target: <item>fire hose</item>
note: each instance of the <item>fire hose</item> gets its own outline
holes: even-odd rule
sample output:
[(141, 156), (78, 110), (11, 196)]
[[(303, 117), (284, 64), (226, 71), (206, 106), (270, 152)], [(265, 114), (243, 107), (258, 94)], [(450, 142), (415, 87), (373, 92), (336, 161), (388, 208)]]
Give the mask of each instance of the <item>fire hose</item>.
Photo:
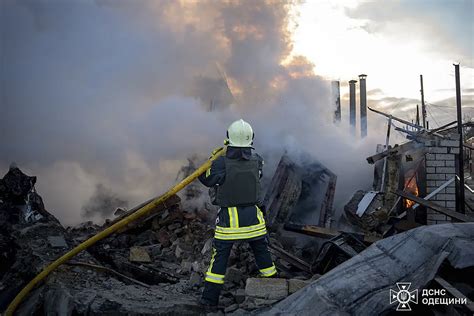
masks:
[(33, 288), (59, 266), (66, 262), (84, 250), (106, 237), (132, 222), (144, 216), (169, 198), (183, 189), (203, 173), (210, 168), (213, 161), (225, 153), (227, 147), (221, 147), (221, 148), (214, 150), (211, 157), (203, 164), (191, 174), (162, 195), (153, 199), (128, 216), (83, 242), (53, 262), (45, 268), (20, 291), (9, 305), (5, 312), (5, 315), (11, 316), (22, 301)]

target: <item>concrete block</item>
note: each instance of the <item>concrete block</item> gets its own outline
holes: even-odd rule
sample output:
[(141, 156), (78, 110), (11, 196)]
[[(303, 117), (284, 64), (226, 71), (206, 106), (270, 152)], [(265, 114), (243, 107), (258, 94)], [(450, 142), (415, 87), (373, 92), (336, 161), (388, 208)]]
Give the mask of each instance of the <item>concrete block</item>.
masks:
[(448, 148), (446, 147), (430, 147), (429, 149), (429, 153), (440, 154), (447, 154), (448, 152)]
[(434, 160), (427, 160), (426, 162), (426, 166), (428, 167), (432, 167), (445, 166), (445, 161), (441, 160), (440, 161)]
[(426, 140), (424, 143), (424, 144), (426, 147), (430, 147), (437, 146), (437, 143), (439, 143), (435, 140)]
[(454, 201), (447, 201), (446, 203), (446, 207), (451, 209), (455, 209), (456, 207), (456, 202)]
[(435, 197), (437, 197), (437, 200), (451, 201), (455, 201), (455, 194), (446, 194), (442, 193), (444, 194), (439, 194)]
[(432, 220), (427, 220), (427, 225), (433, 225), (437, 224), (436, 221)]
[(289, 295), (295, 292), (309, 284), (310, 282), (308, 281), (296, 279), (289, 279), (288, 282)]
[(445, 166), (448, 167), (455, 167), (455, 161), (453, 160), (451, 161), (445, 161)]
[[(435, 187), (427, 187), (426, 189), (428, 194), (429, 193), (430, 193), (436, 190), (437, 188), (438, 190), (438, 186), (433, 186)], [(442, 190), (438, 192), (438, 194), (443, 193), (445, 193), (445, 189), (442, 189)]]
[(436, 168), (434, 167), (426, 167), (426, 172), (429, 173), (436, 173)]
[(440, 146), (451, 147), (459, 147), (460, 144), (459, 141), (455, 140), (441, 140), (440, 142)]
[(428, 153), (425, 155), (425, 157), (427, 161), (430, 160), (436, 160), (436, 154), (432, 154)]
[(450, 173), (454, 175), (455, 173), (455, 168), (453, 167), (437, 167), (436, 169), (436, 173)]
[(438, 199), (437, 195), (436, 197), (432, 198), (431, 201), (442, 207), (446, 207), (446, 201), (442, 200), (438, 200)]
[(267, 299), (274, 299), (276, 300), (284, 298), (288, 295), (288, 283), (286, 279), (274, 278), (248, 278), (246, 283), (245, 292), (247, 297)]
[[(436, 186), (438, 187), (444, 184), (447, 181), (443, 181), (437, 180), (436, 182)], [(454, 187), (455, 185), (454, 181), (447, 186), (448, 187)], [(446, 179), (447, 180), (448, 180), (452, 178), (452, 176), (451, 176)]]
[(460, 151), (459, 147), (450, 147), (449, 149), (449, 153), (452, 154), (459, 154), (460, 152)]
[(426, 177), (427, 180), (444, 180), (445, 178), (445, 174), (427, 174)]
[(453, 154), (436, 154), (436, 160), (454, 160), (455, 158)]
[(455, 188), (453, 187), (447, 187), (445, 190), (446, 193), (449, 194), (455, 194)]
[(426, 182), (427, 186), (438, 186), (437, 183), (437, 181), (435, 180), (429, 180)]

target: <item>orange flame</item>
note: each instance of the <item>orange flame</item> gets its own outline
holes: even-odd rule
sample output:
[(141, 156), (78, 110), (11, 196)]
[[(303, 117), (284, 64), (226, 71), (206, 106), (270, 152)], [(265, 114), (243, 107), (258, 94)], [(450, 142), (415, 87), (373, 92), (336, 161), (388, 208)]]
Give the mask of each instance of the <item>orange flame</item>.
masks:
[[(406, 178), (405, 183), (405, 189), (404, 191), (408, 192), (416, 196), (419, 196), (419, 192), (416, 179), (416, 176), (411, 176), (408, 178)], [(416, 202), (406, 199), (404, 199), (404, 204), (406, 209), (411, 208), (415, 203)]]

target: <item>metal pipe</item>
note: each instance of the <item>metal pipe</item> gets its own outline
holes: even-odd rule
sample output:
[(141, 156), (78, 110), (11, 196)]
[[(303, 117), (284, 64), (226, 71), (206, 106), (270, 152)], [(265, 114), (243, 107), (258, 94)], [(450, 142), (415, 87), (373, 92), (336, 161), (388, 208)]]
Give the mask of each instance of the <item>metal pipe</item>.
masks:
[(350, 94), (349, 98), (350, 108), (350, 118), (351, 132), (354, 136), (356, 133), (356, 104), (355, 97), (356, 99), (355, 92), (355, 86), (356, 80), (350, 80), (349, 82)]
[(456, 186), (456, 210), (461, 213), (465, 214), (465, 205), (464, 182), (464, 159), (463, 155), (464, 151), (463, 146), (463, 140), (462, 117), (461, 99), (460, 80), (460, 75), (459, 64), (454, 64), (455, 68), (456, 99), (457, 111), (457, 126), (459, 137), (459, 148), (460, 152), (457, 156), (457, 170), (458, 182)]
[(366, 83), (366, 79), (367, 75), (363, 74), (361, 74), (360, 76), (359, 74), (360, 92), (360, 120), (361, 138), (363, 138), (367, 136), (367, 104)]

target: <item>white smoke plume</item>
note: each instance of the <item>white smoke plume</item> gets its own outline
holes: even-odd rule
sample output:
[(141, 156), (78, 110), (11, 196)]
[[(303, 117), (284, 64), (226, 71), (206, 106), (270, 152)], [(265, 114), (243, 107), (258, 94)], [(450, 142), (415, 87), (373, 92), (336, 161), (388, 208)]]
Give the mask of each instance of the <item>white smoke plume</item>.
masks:
[[(47, 208), (67, 226), (84, 220), (81, 210), (97, 195), (96, 188), (100, 183), (105, 191), (132, 206), (161, 193), (175, 182), (177, 173), (191, 155), (197, 154), (205, 158), (212, 149), (222, 144), (227, 126), (234, 120), (242, 117), (252, 124), (256, 133), (255, 146), (267, 161), (265, 174), (270, 177), (282, 153), (285, 149), (290, 153), (308, 152), (337, 174), (336, 207), (340, 208), (356, 189), (368, 188), (372, 180), (372, 169), (365, 161), (382, 137), (373, 133), (374, 127), (369, 120), (369, 138), (360, 141), (351, 136), (345, 126), (348, 115), (343, 111), (343, 123), (337, 127), (332, 122), (333, 108), (330, 102), (330, 83), (313, 72), (314, 66), (302, 56), (293, 56), (290, 24), (295, 3), (279, 1), (117, 1), (5, 0), (0, 3), (1, 63), (0, 170), (6, 171), (10, 162), (14, 161), (29, 174), (38, 176), (37, 190), (43, 195)], [(227, 76), (232, 104), (209, 113), (209, 106), (222, 83), (222, 76)], [(218, 100), (229, 100), (228, 94)]]

